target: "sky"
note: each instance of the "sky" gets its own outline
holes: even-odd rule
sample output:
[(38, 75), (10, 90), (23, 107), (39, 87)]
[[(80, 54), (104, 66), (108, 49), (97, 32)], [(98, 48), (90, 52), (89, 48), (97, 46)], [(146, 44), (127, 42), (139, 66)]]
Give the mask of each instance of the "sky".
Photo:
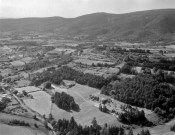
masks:
[(119, 14), (122, 13), (126, 13), (136, 11), (148, 10), (153, 9), (154, 9), (175, 8), (175, 0), (0, 0), (0, 18), (14, 18), (35, 17), (44, 17), (59, 16), (67, 18), (71, 18), (87, 14), (98, 12), (103, 12)]

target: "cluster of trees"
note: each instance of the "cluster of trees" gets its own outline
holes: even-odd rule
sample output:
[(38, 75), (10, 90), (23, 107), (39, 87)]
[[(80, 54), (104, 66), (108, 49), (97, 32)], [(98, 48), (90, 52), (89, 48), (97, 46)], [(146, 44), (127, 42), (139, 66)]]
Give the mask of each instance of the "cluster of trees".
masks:
[(7, 106), (9, 102), (11, 102), (9, 98), (3, 97), (0, 102), (0, 111), (3, 111)]
[(162, 116), (168, 120), (174, 117), (175, 113), (175, 103), (174, 105), (175, 99), (175, 88), (168, 83), (168, 80), (164, 74), (155, 75), (145, 74), (138, 74), (138, 75), (131, 79), (130, 78), (123, 80), (120, 82), (113, 85), (109, 85), (103, 89), (102, 88), (101, 93), (112, 96), (116, 99), (128, 104), (146, 108), (154, 110), (155, 112), (161, 116)]
[(121, 69), (120, 71), (123, 73), (128, 74), (133, 74), (132, 71), (132, 66), (129, 64), (128, 63), (124, 64), (124, 65)]
[(128, 52), (139, 53), (151, 53), (150, 50), (138, 49), (139, 48), (131, 49), (124, 49), (126, 48), (123, 49), (119, 47), (115, 48), (112, 48), (111, 51), (114, 51), (120, 53)]
[[(98, 125), (98, 124), (95, 117), (90, 124), (92, 124), (91, 126), (87, 126), (83, 127), (82, 125), (78, 125), (74, 119), (72, 116), (70, 120), (62, 119), (64, 120), (59, 119), (57, 122), (53, 122), (52, 125), (53, 126), (55, 131), (60, 135), (134, 135), (134, 134), (131, 128), (127, 134), (126, 134), (125, 130), (121, 127), (112, 126), (112, 127), (106, 124), (103, 126)], [(137, 135), (151, 135), (149, 131), (150, 130), (143, 130)]]
[(150, 50), (146, 50), (135, 48), (136, 49), (132, 49), (126, 50), (127, 49), (122, 49), (122, 51), (127, 52), (140, 53), (151, 53)]
[(2, 111), (6, 108), (7, 104), (3, 103), (5, 102), (0, 101), (0, 111)]
[(173, 60), (169, 60), (164, 58), (160, 58), (160, 60), (156, 61), (152, 60), (148, 58), (146, 58), (139, 56), (137, 58), (133, 58), (130, 56), (129, 58), (129, 56), (125, 58), (125, 62), (127, 62), (127, 64), (131, 66), (131, 65), (134, 66), (140, 66), (153, 69), (154, 68), (158, 69), (165, 70), (175, 71), (175, 61)]
[(51, 99), (53, 103), (54, 103), (60, 108), (67, 110), (73, 110), (78, 111), (79, 109), (79, 108), (78, 104), (76, 104), (73, 97), (69, 95), (64, 92), (60, 93), (58, 92), (57, 91), (53, 97), (52, 95), (52, 99)]
[(134, 108), (129, 105), (121, 105), (121, 109), (124, 111), (121, 113), (120, 113), (118, 118), (121, 122), (129, 124), (145, 125), (151, 124), (150, 123), (150, 121), (149, 123), (145, 116), (145, 114), (143, 110), (140, 111), (136, 108)]
[(175, 71), (175, 65), (171, 63), (166, 63), (158, 62), (154, 62), (148, 61), (150, 62), (145, 62), (143, 63), (143, 67), (154, 68), (154, 67), (158, 69), (166, 70)]
[[(137, 134), (140, 135), (151, 135), (149, 131), (150, 130), (141, 130), (141, 132)], [(131, 133), (131, 135), (132, 135), (132, 134)]]
[(21, 126), (30, 126), (28, 122), (27, 124), (26, 122), (14, 119), (14, 120), (9, 121), (8, 125)]
[(51, 88), (51, 83), (50, 82), (46, 82), (44, 85), (44, 88), (49, 89)]
[(93, 62), (92, 65), (94, 67), (98, 66), (96, 67), (112, 67), (116, 65), (114, 64), (102, 63), (97, 63), (96, 66)]
[(99, 110), (105, 113), (108, 113), (108, 110), (106, 106), (104, 104), (103, 107), (100, 103), (99, 108)]
[(109, 81), (100, 76), (98, 76), (90, 74), (85, 74), (79, 71), (78, 71), (66, 66), (65, 66), (53, 71), (45, 71), (36, 75), (38, 76), (32, 79), (31, 85), (36, 85), (36, 86), (40, 85), (45, 82), (48, 81), (52, 83), (57, 84), (59, 85), (62, 81), (63, 80), (72, 80), (77, 82), (77, 83), (90, 86), (90, 87), (101, 88), (109, 82)]

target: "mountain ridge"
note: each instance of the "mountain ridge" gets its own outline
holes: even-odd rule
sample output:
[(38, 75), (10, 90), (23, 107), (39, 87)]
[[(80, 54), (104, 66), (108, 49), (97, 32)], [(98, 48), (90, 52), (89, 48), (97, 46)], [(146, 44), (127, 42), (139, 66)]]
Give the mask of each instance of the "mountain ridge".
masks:
[(151, 40), (149, 41), (156, 40), (175, 40), (175, 9), (159, 9), (155, 10), (140, 11), (122, 14), (113, 14), (101, 12), (85, 15), (74, 18), (54, 17), (35, 18), (4, 19), (0, 19), (0, 32), (6, 31), (10, 31), (25, 32), (31, 31), (48, 32), (48, 31), (55, 32), (62, 35), (69, 35), (73, 36), (82, 35), (86, 35), (92, 38), (96, 38), (100, 36), (111, 39), (126, 40), (144, 41)]

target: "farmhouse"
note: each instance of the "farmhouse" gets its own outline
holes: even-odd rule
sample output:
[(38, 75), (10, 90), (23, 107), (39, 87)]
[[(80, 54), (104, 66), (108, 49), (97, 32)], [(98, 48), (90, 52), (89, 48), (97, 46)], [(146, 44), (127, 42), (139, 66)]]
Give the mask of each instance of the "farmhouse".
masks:
[(75, 84), (75, 81), (63, 80), (62, 85), (66, 87), (67, 88), (69, 88), (75, 86), (76, 82)]

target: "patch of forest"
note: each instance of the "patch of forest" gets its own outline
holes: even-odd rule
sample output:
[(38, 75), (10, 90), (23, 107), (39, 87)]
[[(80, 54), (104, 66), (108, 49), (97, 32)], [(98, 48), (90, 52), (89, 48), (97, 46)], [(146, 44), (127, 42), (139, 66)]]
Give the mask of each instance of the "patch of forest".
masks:
[(61, 108), (65, 110), (73, 110), (78, 111), (79, 109), (79, 108), (78, 104), (76, 104), (73, 97), (69, 95), (64, 92), (61, 93), (57, 92), (52, 96), (52, 102), (56, 104), (59, 108)]
[(59, 85), (62, 81), (63, 80), (71, 80), (75, 81), (80, 84), (85, 85), (87, 85), (91, 87), (97, 88), (101, 88), (109, 83), (109, 81), (100, 76), (98, 76), (86, 73), (87, 74), (81, 73), (83, 72), (78, 71), (66, 66), (60, 68), (59, 69), (50, 71), (48, 70), (41, 73), (38, 73), (36, 77), (32, 79), (31, 85), (35, 85), (38, 86), (45, 82), (49, 81), (50, 82)]
[(156, 75), (146, 74), (140, 74), (136, 75), (133, 79), (128, 78), (119, 82), (117, 82), (113, 85), (104, 86), (101, 90), (101, 93), (104, 94), (109, 95), (113, 97), (118, 100), (128, 104), (153, 110), (154, 112), (163, 117), (166, 118), (167, 121), (173, 118), (174, 118), (175, 112), (175, 103), (174, 105), (175, 99), (175, 87), (169, 83), (171, 80), (167, 74), (163, 74), (161, 71), (160, 73)]
[(145, 126), (153, 126), (153, 123), (149, 122), (145, 116), (145, 114), (143, 110), (139, 111), (138, 108), (135, 108), (129, 105), (121, 105), (121, 107), (119, 108), (121, 108), (123, 112), (119, 113), (119, 115), (118, 120), (124, 123), (129, 124), (133, 124)]

